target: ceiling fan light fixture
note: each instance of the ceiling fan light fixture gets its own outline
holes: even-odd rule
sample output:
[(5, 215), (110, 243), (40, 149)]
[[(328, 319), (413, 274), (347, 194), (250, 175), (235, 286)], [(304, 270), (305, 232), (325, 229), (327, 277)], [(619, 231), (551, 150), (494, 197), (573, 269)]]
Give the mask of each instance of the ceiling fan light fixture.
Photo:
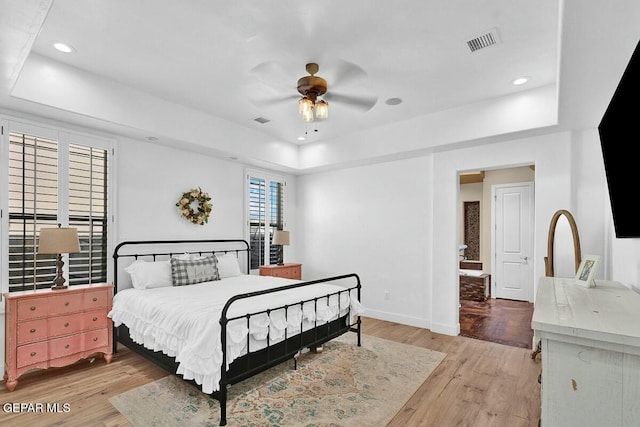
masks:
[(320, 100), (320, 101), (316, 103), (316, 118), (319, 119), (324, 119), (328, 118), (329, 114), (329, 105), (326, 101), (322, 100)]
[(299, 100), (299, 114), (303, 116), (303, 117), (310, 112), (313, 114), (313, 101), (308, 98), (307, 96), (303, 97)]
[(312, 104), (309, 108), (304, 111), (303, 110), (302, 117), (304, 122), (312, 122), (314, 119), (314, 111), (313, 106)]

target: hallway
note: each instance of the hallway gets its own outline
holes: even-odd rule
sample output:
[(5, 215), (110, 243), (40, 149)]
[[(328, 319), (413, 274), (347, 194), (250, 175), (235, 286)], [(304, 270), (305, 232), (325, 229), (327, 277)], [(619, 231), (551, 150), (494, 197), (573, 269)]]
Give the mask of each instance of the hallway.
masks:
[(530, 326), (533, 312), (533, 304), (525, 301), (489, 298), (486, 302), (460, 300), (461, 305), (459, 318), (460, 324), (460, 335), (467, 337), (528, 349), (532, 348), (533, 331)]

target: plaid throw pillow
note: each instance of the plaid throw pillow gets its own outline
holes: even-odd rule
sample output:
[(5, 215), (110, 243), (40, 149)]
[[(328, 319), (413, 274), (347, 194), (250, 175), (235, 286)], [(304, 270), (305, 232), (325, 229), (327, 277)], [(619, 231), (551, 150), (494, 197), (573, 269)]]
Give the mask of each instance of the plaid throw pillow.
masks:
[(220, 279), (217, 267), (217, 261), (216, 257), (212, 255), (205, 258), (194, 260), (182, 260), (174, 258), (171, 258), (171, 266), (173, 286), (181, 286), (199, 283), (209, 281), (220, 280)]

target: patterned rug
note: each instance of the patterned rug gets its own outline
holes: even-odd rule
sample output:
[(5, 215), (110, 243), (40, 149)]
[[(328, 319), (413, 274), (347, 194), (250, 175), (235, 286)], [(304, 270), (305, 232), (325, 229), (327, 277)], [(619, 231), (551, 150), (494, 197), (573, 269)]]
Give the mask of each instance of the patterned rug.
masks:
[[(332, 426), (385, 426), (445, 357), (444, 353), (364, 335), (362, 337), (362, 347), (357, 347), (355, 333), (349, 333), (325, 344), (321, 353), (307, 352), (298, 359), (298, 369), (293, 371), (293, 361), (288, 361), (231, 387), (228, 392), (227, 419), (229, 426)], [(169, 376), (108, 399), (135, 427), (204, 426), (219, 426), (219, 403), (174, 375)]]

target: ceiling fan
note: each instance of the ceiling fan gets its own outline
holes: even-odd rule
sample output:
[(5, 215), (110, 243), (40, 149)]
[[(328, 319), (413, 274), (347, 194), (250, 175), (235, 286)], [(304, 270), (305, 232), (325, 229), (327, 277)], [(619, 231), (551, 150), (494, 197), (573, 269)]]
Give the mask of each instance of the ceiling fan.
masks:
[[(343, 60), (339, 60), (329, 66), (329, 82), (324, 78), (317, 75), (320, 68), (317, 63), (307, 63), (305, 68), (309, 75), (301, 77), (297, 80), (297, 91), (299, 95), (292, 94), (281, 96), (268, 96), (271, 94), (289, 90), (292, 86), (286, 75), (288, 74), (284, 67), (271, 61), (261, 63), (249, 72), (263, 85), (263, 90), (252, 91), (251, 99), (253, 103), (260, 106), (271, 105), (284, 101), (290, 102), (294, 99), (298, 99), (299, 112), (305, 122), (327, 118), (329, 102), (365, 112), (371, 109), (377, 102), (378, 97), (358, 85), (363, 79), (367, 77), (367, 73), (355, 64)], [(362, 92), (356, 95), (352, 92)], [(347, 93), (344, 89), (349, 89)]]

